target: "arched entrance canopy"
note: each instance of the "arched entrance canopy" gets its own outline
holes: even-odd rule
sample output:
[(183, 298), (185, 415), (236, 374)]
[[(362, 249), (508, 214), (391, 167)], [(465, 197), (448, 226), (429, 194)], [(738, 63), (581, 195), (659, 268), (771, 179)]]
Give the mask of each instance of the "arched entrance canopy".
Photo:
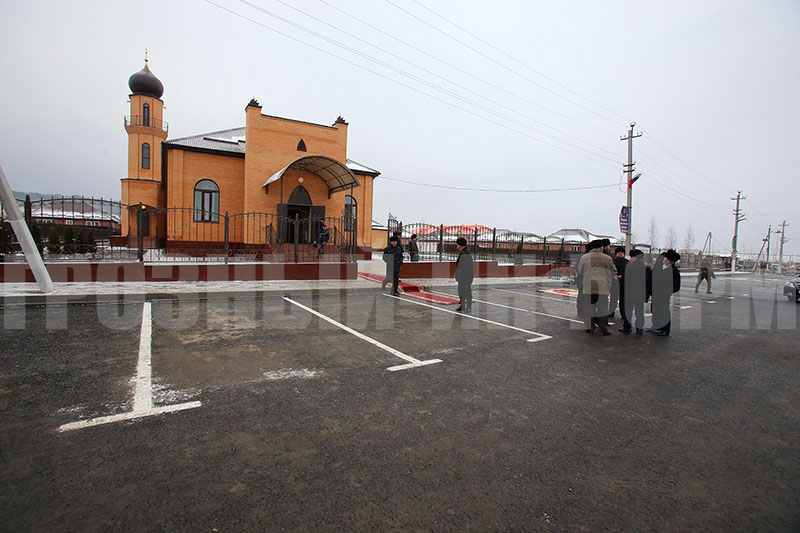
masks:
[(354, 174), (343, 164), (331, 158), (323, 156), (307, 156), (296, 160), (271, 176), (263, 185), (265, 187), (281, 178), (285, 172), (292, 169), (301, 170), (305, 170), (314, 174), (324, 181), (328, 188), (329, 194), (339, 191), (349, 189), (360, 185)]

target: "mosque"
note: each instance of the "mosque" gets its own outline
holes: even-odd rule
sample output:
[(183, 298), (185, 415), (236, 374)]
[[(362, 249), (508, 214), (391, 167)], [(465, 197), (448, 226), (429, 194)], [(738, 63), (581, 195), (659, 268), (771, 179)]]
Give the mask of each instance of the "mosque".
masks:
[(121, 181), (121, 202), (131, 207), (121, 213), (121, 234), (132, 239), (139, 236), (172, 246), (224, 241), (255, 247), (274, 242), (306, 244), (312, 242), (320, 220), (345, 221), (336, 229), (353, 235), (358, 248), (370, 250), (372, 246), (371, 230), (373, 183), (379, 172), (347, 158), (348, 123), (340, 116), (329, 126), (263, 114), (261, 105), (253, 98), (245, 107), (245, 126), (168, 140), (168, 124), (164, 120), (164, 85), (150, 70), (146, 57), (144, 68), (129, 77), (130, 115), (123, 120), (128, 137), (128, 173)]

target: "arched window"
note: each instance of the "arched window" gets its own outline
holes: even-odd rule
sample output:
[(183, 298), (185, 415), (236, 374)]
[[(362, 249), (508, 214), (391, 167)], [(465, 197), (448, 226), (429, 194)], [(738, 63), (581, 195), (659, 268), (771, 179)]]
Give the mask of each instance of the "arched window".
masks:
[(141, 165), (143, 169), (150, 169), (150, 147), (149, 143), (143, 143), (141, 150)]
[(149, 104), (145, 103), (143, 106), (143, 120), (142, 122), (143, 126), (149, 126), (150, 124), (150, 108)]
[(287, 204), (299, 205), (304, 206), (311, 206), (312, 202), (309, 194), (303, 186), (299, 185), (291, 192)]
[(345, 230), (350, 231), (355, 230), (356, 219), (357, 209), (357, 204), (355, 198), (349, 195), (348, 194), (345, 198), (344, 214), (345, 222)]
[(303, 139), (301, 139), (298, 144), (297, 147), (297, 151), (301, 151), (306, 152), (307, 150), (306, 145)]
[(199, 222), (218, 222), (219, 218), (219, 187), (211, 180), (204, 179), (200, 181), (195, 185), (194, 192), (194, 221)]

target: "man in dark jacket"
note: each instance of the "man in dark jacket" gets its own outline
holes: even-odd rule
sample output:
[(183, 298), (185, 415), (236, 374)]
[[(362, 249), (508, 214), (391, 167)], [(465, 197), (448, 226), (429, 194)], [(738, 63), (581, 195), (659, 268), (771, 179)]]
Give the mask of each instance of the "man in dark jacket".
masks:
[(467, 241), (463, 237), (459, 237), (456, 242), (457, 248), (459, 253), (456, 264), (455, 278), (458, 284), (458, 292), (460, 304), (456, 311), (460, 311), (468, 313), (471, 312), (472, 300), (472, 292), (471, 287), (474, 277), (472, 257), (467, 247)]
[[(577, 290), (577, 316), (582, 318), (583, 316), (584, 303), (583, 286), (583, 275), (577, 271), (577, 265), (581, 258), (579, 257), (573, 268), (574, 268), (576, 274), (575, 279)], [(584, 254), (589, 252), (592, 248), (591, 243), (587, 243), (585, 246)]]
[(680, 259), (680, 255), (674, 250), (670, 249), (660, 255), (653, 266), (652, 279), (652, 309), (653, 327), (650, 331), (660, 336), (669, 336), (671, 329), (671, 314), (670, 307), (672, 294), (680, 290), (680, 274), (675, 264)]
[[(624, 287), (621, 282), (621, 279), (624, 274), (625, 267), (628, 261), (625, 257), (625, 247), (617, 246), (614, 251), (613, 261), (617, 270), (617, 274), (612, 282), (609, 304), (609, 319), (613, 319), (618, 306), (624, 321)], [(626, 329), (630, 329), (630, 324), (628, 324)]]
[(409, 257), (412, 262), (419, 262), (419, 250), (417, 242), (417, 234), (412, 234), (407, 245), (408, 249)]
[(650, 297), (652, 290), (652, 273), (650, 269), (643, 261), (641, 257), (643, 252), (634, 248), (630, 253), (630, 261), (626, 264), (620, 284), (624, 291), (624, 296), (621, 300), (624, 322), (621, 331), (627, 334), (632, 332), (631, 326), (634, 312), (636, 316), (635, 323), (636, 335), (642, 335), (644, 326), (644, 305)]
[(400, 269), (403, 263), (403, 251), (399, 243), (399, 238), (393, 235), (389, 240), (389, 245), (384, 249), (383, 258), (387, 265), (387, 273), (391, 271), (391, 279), (385, 278), (382, 284), (382, 288), (385, 288), (387, 282), (392, 281), (392, 294), (397, 295), (398, 293)]

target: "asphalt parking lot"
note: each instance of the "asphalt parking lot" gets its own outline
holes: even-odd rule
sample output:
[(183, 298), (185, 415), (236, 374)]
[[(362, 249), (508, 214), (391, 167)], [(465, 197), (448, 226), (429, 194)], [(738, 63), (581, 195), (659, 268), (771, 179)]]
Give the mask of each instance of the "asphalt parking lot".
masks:
[(0, 358), (0, 505), (3, 530), (458, 530), (725, 530), (795, 531), (800, 529), (800, 368), (797, 305), (782, 296), (780, 280), (753, 276), (717, 281), (711, 296), (685, 288), (674, 299), (672, 337), (614, 335), (606, 338), (586, 334), (575, 316), (575, 300), (539, 286), (476, 289), (473, 315), (463, 316), (447, 306), (373, 292), (259, 293), (248, 296), (196, 295), (152, 299), (130, 298), (63, 305), (3, 306), (2, 354)]

